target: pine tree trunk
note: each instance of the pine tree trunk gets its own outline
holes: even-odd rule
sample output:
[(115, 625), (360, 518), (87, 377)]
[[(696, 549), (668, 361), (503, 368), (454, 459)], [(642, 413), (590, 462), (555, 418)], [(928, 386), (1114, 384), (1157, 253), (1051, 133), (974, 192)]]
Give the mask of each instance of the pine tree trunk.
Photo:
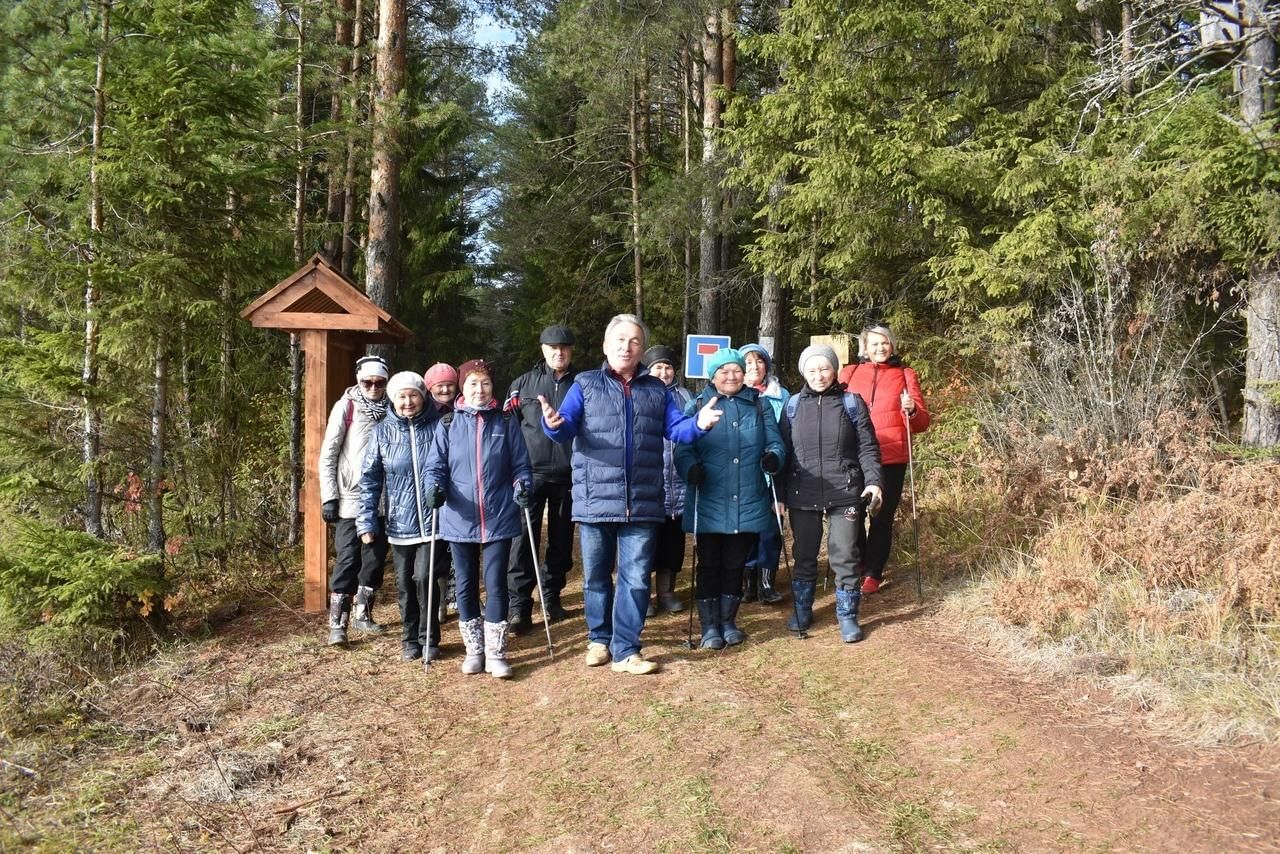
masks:
[(354, 130), (360, 118), (360, 95), (362, 88), (360, 80), (361, 59), (364, 39), (364, 9), (362, 0), (355, 0), (352, 42), (351, 78), (349, 82), (349, 103), (346, 165), (343, 181), (343, 201), (341, 241), (343, 246), (340, 256), (342, 272), (349, 278), (353, 278), (357, 244), (354, 233), (356, 213), (357, 185), (357, 169), (359, 157), (359, 147)]
[[(1273, 262), (1256, 265), (1251, 269), (1246, 287), (1246, 379), (1244, 393), (1243, 443), (1255, 447), (1274, 447), (1280, 445), (1280, 269)], [(1268, 135), (1264, 123), (1276, 105), (1272, 77), (1276, 69), (1276, 42), (1267, 29), (1265, 0), (1244, 0), (1241, 5), (1246, 43), (1243, 60), (1237, 68), (1237, 85), (1240, 92), (1241, 113), (1246, 126), (1260, 136)]]
[[(687, 42), (681, 53), (681, 89), (682, 93), (681, 128), (683, 163), (683, 174), (687, 177), (691, 171), (691, 126), (692, 82), (691, 54)], [(686, 230), (684, 238), (684, 273), (685, 281), (682, 310), (682, 343), (686, 340), (689, 333), (690, 303), (694, 286), (693, 243), (691, 234)]]
[(721, 19), (718, 13), (707, 17), (702, 46), (703, 54), (702, 76), (703, 118), (702, 162), (704, 173), (704, 184), (701, 207), (699, 285), (699, 299), (697, 333), (712, 334), (719, 332), (719, 269), (720, 251), (718, 239), (718, 222), (720, 211), (720, 189), (713, 173), (716, 157), (716, 131), (720, 123), (720, 102), (715, 92), (723, 79), (721, 32)]
[[(401, 158), (400, 144), (402, 119), (400, 101), (405, 79), (407, 36), (406, 0), (380, 0), (377, 52), (377, 92), (373, 107), (372, 165), (370, 179), (368, 235), (366, 249), (366, 292), (374, 303), (389, 311), (395, 311), (398, 292), (400, 265), (399, 240), (399, 182)], [(370, 349), (387, 356), (389, 348), (384, 345)]]
[(151, 424), (151, 446), (148, 476), (149, 514), (148, 535), (148, 550), (157, 553), (163, 553), (166, 543), (164, 511), (164, 493), (168, 487), (165, 476), (166, 446), (166, 424), (168, 417), (168, 403), (169, 361), (167, 334), (162, 330), (157, 333), (154, 355), (154, 371), (153, 402)]
[(305, 202), (308, 171), (308, 159), (306, 155), (306, 141), (304, 125), (305, 108), (306, 0), (300, 0), (297, 11), (298, 17), (296, 24), (295, 87), (295, 178), (294, 235), (293, 249), (295, 266), (300, 266), (305, 260)]
[(106, 118), (106, 78), (112, 5), (110, 0), (102, 0), (99, 7), (101, 20), (94, 89), (94, 105), (91, 144), (89, 228), (90, 242), (84, 302), (85, 314), (82, 373), (83, 436), (82, 459), (86, 475), (83, 517), (86, 532), (96, 537), (104, 537), (102, 515), (101, 458), (102, 413), (96, 398), (99, 379), (99, 285), (94, 271), (103, 225), (103, 202), (99, 170), (99, 161)]
[[(305, 156), (304, 118), (305, 96), (305, 1), (298, 5), (297, 46), (295, 61), (295, 171), (294, 239), (293, 248), (295, 265), (301, 266), (305, 260), (305, 199), (307, 172)], [(290, 548), (298, 543), (300, 534), (299, 528), (301, 493), (303, 485), (303, 374), (299, 335), (292, 334), (290, 340), (291, 395), (289, 520), (286, 543)]]
[(643, 318), (644, 298), (643, 275), (643, 262), (641, 252), (641, 210), (641, 165), (640, 161), (642, 156), (639, 83), (633, 74), (631, 90), (628, 131), (629, 153), (628, 166), (631, 189), (634, 295), (634, 310), (637, 317)]
[[(343, 179), (345, 175), (345, 145), (335, 143), (328, 146), (326, 158), (327, 181), (325, 254), (334, 264), (340, 266), (344, 247), (343, 235), (340, 231), (343, 212)], [(330, 121), (334, 128), (339, 127), (343, 119), (343, 103), (344, 89), (349, 83), (352, 59), (351, 50), (354, 4), (353, 0), (338, 0), (337, 19), (335, 23), (334, 42), (339, 55), (338, 67), (332, 84), (333, 88), (330, 98)]]

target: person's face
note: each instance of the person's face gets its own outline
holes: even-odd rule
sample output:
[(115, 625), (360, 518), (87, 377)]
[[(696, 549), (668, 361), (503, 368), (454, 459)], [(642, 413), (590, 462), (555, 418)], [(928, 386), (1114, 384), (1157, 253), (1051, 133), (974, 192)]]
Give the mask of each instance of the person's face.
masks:
[(371, 401), (377, 401), (382, 399), (385, 395), (386, 391), (387, 379), (382, 377), (374, 377), (358, 380), (362, 394)]
[(442, 381), (434, 384), (429, 389), (434, 400), (438, 403), (452, 405), (457, 396), (457, 387), (455, 383), (451, 381)]
[(493, 399), (493, 384), (491, 379), (486, 373), (471, 372), (463, 383), (462, 390), (464, 401), (473, 408), (481, 408), (488, 405)]
[(893, 346), (887, 337), (879, 333), (869, 332), (866, 336), (865, 348), (871, 361), (878, 364), (884, 364), (893, 354)]
[(829, 388), (834, 382), (836, 377), (836, 370), (824, 358), (812, 357), (806, 363), (804, 373), (805, 379), (810, 388), (817, 392), (822, 392)]
[(751, 352), (745, 355), (745, 382), (750, 385), (754, 386), (763, 382), (767, 375), (767, 371), (764, 360), (756, 352)]
[(713, 385), (718, 393), (725, 395), (733, 395), (743, 388), (745, 375), (743, 368), (736, 363), (732, 362), (721, 366), (717, 369), (712, 378)]
[(415, 389), (398, 389), (393, 399), (397, 413), (406, 418), (411, 418), (420, 412), (424, 405), (423, 396)]
[(649, 374), (661, 380), (665, 385), (670, 385), (674, 382), (675, 376), (675, 369), (670, 363), (664, 362), (657, 362), (649, 367)]
[(562, 372), (568, 369), (571, 363), (573, 346), (564, 344), (545, 344), (541, 347), (544, 358), (549, 368), (556, 372)]
[(634, 374), (643, 351), (645, 342), (642, 330), (636, 325), (628, 323), (620, 323), (610, 331), (604, 342), (603, 350), (609, 365), (614, 371), (624, 376)]

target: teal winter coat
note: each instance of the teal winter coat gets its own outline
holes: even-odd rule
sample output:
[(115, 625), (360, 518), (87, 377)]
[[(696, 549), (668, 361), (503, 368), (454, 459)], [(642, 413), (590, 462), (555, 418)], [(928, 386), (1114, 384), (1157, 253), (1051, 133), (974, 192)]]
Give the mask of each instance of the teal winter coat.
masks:
[[(718, 424), (692, 444), (676, 446), (676, 466), (685, 479), (692, 464), (701, 463), (706, 479), (698, 486), (689, 486), (686, 494), (683, 521), (684, 531), (694, 532), (695, 501), (697, 502), (697, 533), (763, 533), (774, 529), (774, 514), (770, 490), (761, 465), (762, 454), (772, 452), (781, 464), (785, 463), (786, 451), (772, 406), (753, 389), (745, 387), (732, 397), (720, 397), (716, 406), (724, 412)], [(695, 413), (717, 394), (712, 386), (708, 387), (686, 407), (686, 413)]]

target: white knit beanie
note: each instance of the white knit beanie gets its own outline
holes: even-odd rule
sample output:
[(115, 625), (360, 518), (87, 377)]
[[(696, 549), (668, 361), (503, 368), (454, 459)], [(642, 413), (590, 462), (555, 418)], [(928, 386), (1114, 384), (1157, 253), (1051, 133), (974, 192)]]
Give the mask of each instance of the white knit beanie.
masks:
[(418, 392), (421, 397), (425, 400), (427, 396), (427, 391), (421, 375), (413, 371), (401, 371), (391, 377), (387, 386), (387, 396), (393, 399), (398, 392), (405, 389), (411, 389)]
[(813, 357), (820, 357), (826, 360), (830, 364), (832, 368), (838, 372), (841, 366), (840, 361), (833, 348), (827, 345), (821, 344), (816, 344), (806, 347), (802, 352), (799, 359), (799, 368), (802, 376), (805, 370), (806, 363)]

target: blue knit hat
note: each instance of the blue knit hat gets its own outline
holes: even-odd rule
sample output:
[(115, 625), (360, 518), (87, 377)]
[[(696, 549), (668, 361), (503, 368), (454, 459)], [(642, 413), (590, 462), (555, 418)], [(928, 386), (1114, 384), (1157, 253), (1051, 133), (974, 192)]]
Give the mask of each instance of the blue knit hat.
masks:
[(706, 363), (706, 370), (709, 377), (714, 375), (719, 368), (727, 364), (734, 363), (745, 371), (745, 359), (741, 351), (731, 348), (721, 348), (711, 355)]
[(763, 360), (766, 374), (772, 373), (772, 365), (771, 358), (767, 350), (761, 345), (757, 343), (751, 343), (742, 347), (740, 351), (744, 358), (749, 353), (755, 353)]

